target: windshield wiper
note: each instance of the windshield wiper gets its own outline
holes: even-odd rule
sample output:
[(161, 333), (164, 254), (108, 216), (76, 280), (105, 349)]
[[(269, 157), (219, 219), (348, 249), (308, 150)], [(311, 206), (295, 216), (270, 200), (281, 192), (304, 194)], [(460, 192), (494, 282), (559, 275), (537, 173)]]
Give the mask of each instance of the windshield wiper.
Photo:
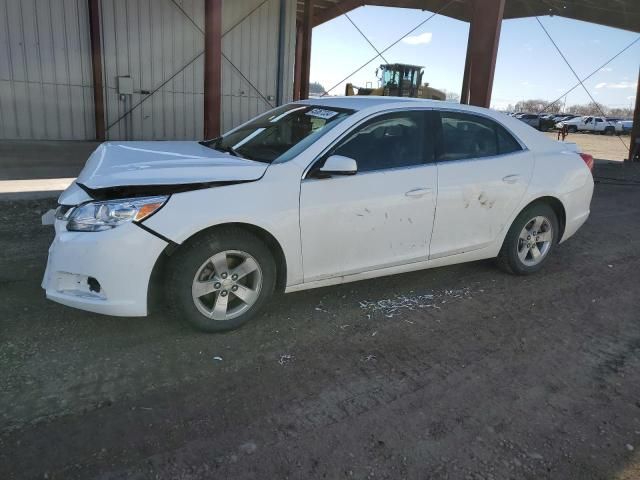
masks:
[(224, 147), (221, 146), (222, 137), (217, 137), (210, 140), (198, 142), (204, 146), (221, 152), (228, 153), (234, 156), (245, 159), (245, 157), (237, 152), (232, 146)]
[(232, 146), (229, 146), (225, 148), (221, 148), (221, 150), (231, 154), (232, 155), (244, 159), (245, 157), (237, 152)]

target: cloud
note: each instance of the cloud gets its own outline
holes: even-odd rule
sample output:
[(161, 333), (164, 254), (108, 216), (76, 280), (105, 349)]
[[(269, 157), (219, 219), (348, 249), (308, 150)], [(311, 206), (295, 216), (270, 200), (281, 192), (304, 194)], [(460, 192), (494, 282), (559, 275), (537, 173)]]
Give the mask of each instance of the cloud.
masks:
[(606, 88), (621, 89), (634, 88), (638, 87), (636, 82), (622, 81), (621, 82), (608, 84)]
[(595, 87), (597, 89), (603, 88), (614, 89), (632, 89), (637, 87), (637, 83), (633, 82), (625, 81), (620, 81), (622, 82), (612, 83), (602, 82), (597, 84)]
[(613, 71), (613, 69), (609, 67), (605, 67), (600, 69), (601, 72), (609, 72)]
[(409, 36), (403, 39), (402, 42), (411, 45), (427, 44), (431, 42), (432, 38), (432, 32), (424, 32), (424, 33), (412, 36)]

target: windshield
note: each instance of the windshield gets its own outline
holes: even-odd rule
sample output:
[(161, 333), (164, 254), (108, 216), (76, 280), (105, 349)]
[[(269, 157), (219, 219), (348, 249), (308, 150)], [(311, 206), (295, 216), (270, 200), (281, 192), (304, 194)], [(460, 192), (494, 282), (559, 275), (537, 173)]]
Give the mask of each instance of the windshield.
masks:
[[(263, 162), (271, 163), (298, 146), (308, 146), (333, 127), (350, 115), (354, 111), (340, 108), (297, 104), (288, 104), (268, 112), (245, 125), (221, 137), (212, 140), (201, 142), (205, 146), (240, 157)], [(299, 147), (293, 151), (300, 152)]]

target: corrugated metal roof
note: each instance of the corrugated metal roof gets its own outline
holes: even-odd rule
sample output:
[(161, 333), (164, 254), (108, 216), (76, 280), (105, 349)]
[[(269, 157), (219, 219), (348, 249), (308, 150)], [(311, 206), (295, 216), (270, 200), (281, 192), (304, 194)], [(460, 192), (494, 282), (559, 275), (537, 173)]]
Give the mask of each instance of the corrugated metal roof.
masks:
[[(640, 2), (636, 0), (609, 0), (605, 2), (598, 0), (505, 0), (504, 19), (520, 18), (549, 15), (555, 15), (636, 32), (640, 32)], [(320, 24), (362, 5), (371, 5), (417, 9), (435, 12), (447, 4), (449, 0), (314, 0), (314, 25)], [(460, 20), (470, 21), (471, 11), (471, 0), (455, 0), (452, 4), (446, 7), (440, 14)], [(297, 0), (297, 18), (301, 20), (304, 7), (304, 0)]]

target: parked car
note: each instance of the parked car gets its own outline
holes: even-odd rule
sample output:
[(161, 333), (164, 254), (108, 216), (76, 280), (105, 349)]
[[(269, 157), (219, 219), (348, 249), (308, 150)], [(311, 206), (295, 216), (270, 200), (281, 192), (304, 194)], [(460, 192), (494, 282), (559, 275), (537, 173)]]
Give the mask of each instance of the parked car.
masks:
[(554, 117), (554, 119), (557, 123), (558, 122), (566, 120), (569, 120), (577, 117), (577, 115), (567, 114), (559, 114)]
[(632, 120), (622, 120), (615, 123), (615, 129), (617, 133), (630, 134), (631, 130), (632, 130), (633, 122)]
[(526, 113), (521, 115), (517, 118), (523, 122), (537, 129), (539, 129), (540, 125), (540, 115), (536, 114)]
[(547, 115), (541, 116), (539, 121), (538, 128), (541, 131), (547, 131), (552, 129), (555, 128), (555, 124), (557, 123), (555, 119), (555, 115), (551, 114)]
[(557, 245), (574, 235), (589, 215), (593, 187), (591, 155), (575, 153), (575, 145), (553, 141), (521, 122), (492, 110), (428, 100), (381, 97), (347, 97), (306, 100), (278, 107), (214, 139), (203, 141), (105, 142), (96, 149), (75, 182), (60, 196), (54, 222), (56, 234), (52, 243), (42, 285), (49, 299), (73, 307), (109, 315), (144, 316), (158, 296), (181, 318), (203, 331), (236, 329), (258, 313), (275, 291), (291, 292), (405, 272), (495, 257), (504, 270), (525, 275), (540, 271)]
[(582, 116), (560, 122), (555, 126), (560, 129), (564, 126), (566, 126), (569, 133), (574, 133), (578, 131), (596, 133), (603, 133), (609, 135), (613, 135), (615, 132), (615, 123), (610, 121), (603, 117), (589, 116)]

